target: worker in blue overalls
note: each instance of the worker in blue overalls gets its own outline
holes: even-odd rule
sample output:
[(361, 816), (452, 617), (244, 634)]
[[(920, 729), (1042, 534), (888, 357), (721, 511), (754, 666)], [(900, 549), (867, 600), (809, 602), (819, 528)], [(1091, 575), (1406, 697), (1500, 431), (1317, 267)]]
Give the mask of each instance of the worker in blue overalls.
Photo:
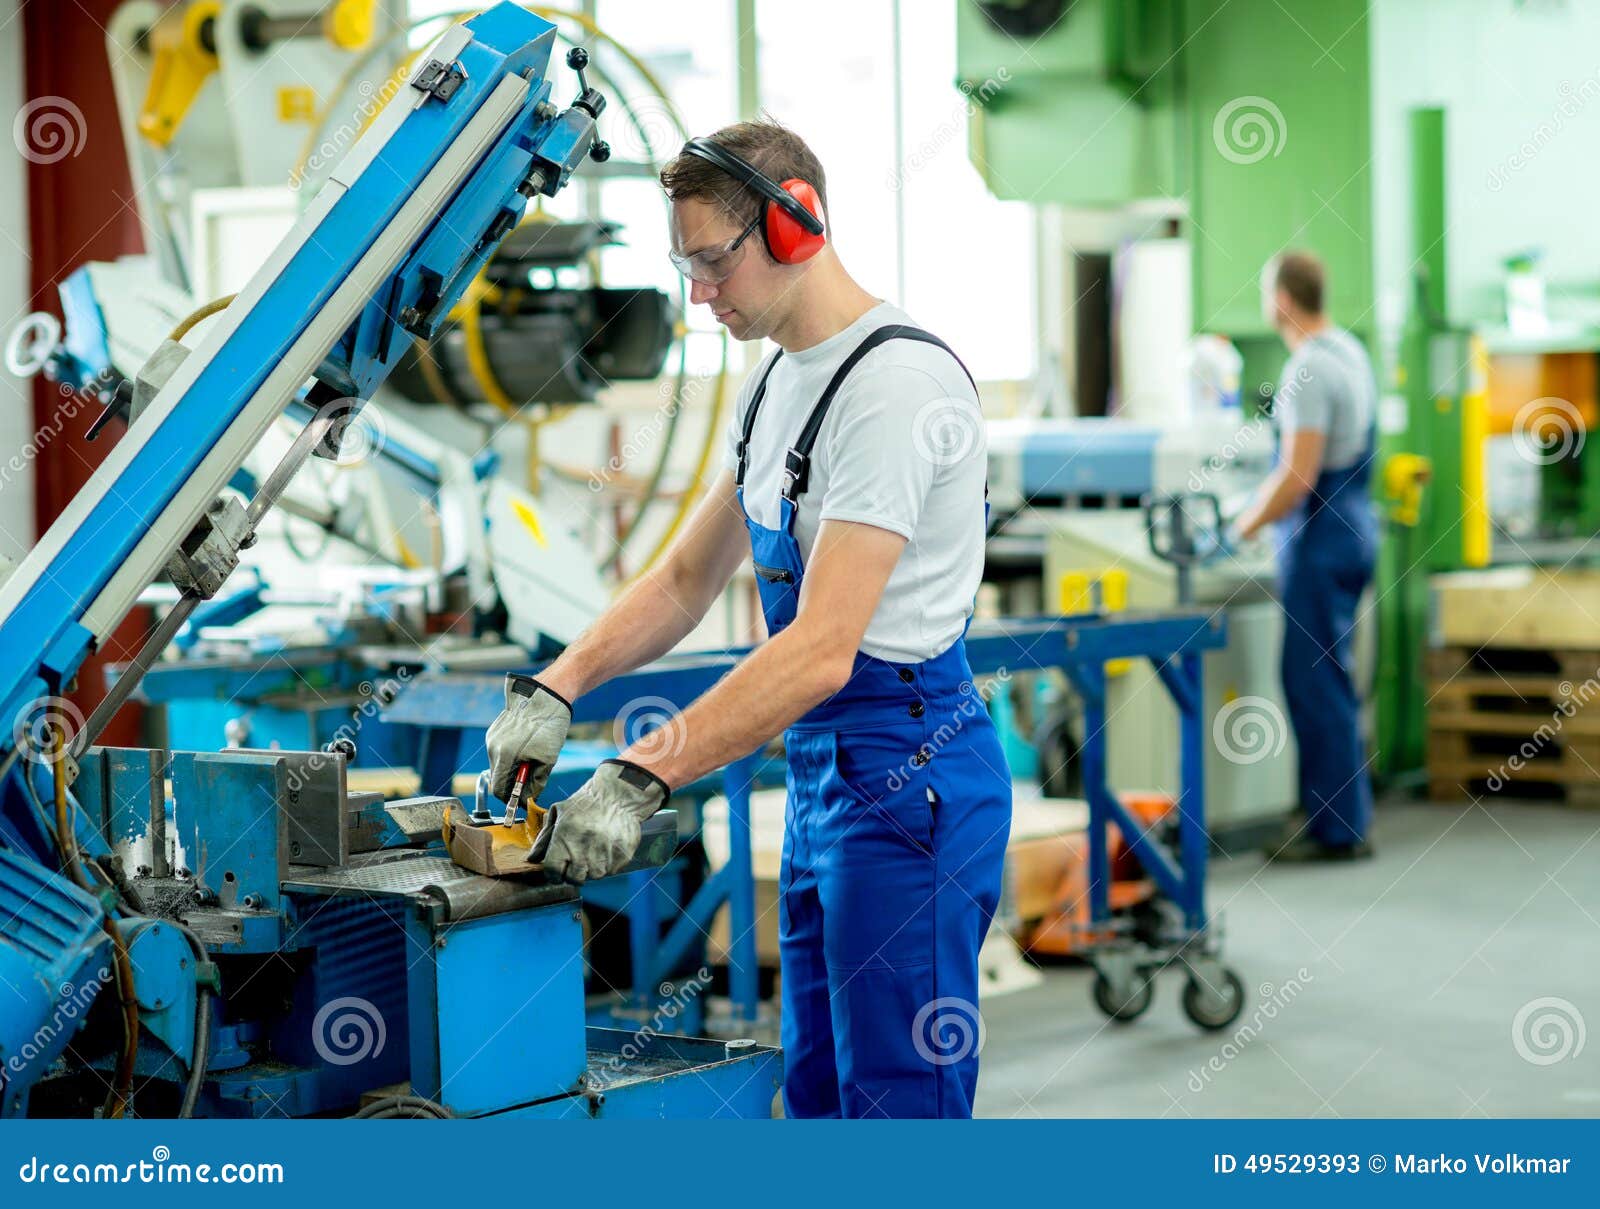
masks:
[(1330, 321), (1324, 310), (1325, 270), (1311, 253), (1292, 251), (1270, 260), (1262, 276), (1263, 310), (1290, 350), (1272, 406), (1280, 440), (1278, 465), (1234, 525), (1238, 540), (1247, 540), (1269, 523), (1278, 522), (1281, 603), (1285, 612), (1282, 676), (1290, 720), (1298, 748), (1300, 817), (1293, 818), (1287, 833), (1268, 846), (1269, 856), (1282, 861), (1343, 860), (1371, 855), (1372, 791), (1361, 725), (1361, 701), (1352, 669), (1352, 642), (1362, 597), (1371, 580), (1376, 556), (1377, 524), (1369, 493), (1370, 469), (1375, 453), (1376, 383), (1370, 359), (1359, 340)]
[(694, 629), (750, 554), (769, 639), (678, 717), (609, 760), (574, 796), (558, 803), (543, 864), (575, 881), (607, 875), (630, 859), (644, 819), (681, 787), (783, 735), (788, 762), (779, 912), (786, 1115), (797, 1117), (970, 1116), (983, 1028), (978, 1012), (978, 952), (997, 905), (1012, 802), (1008, 768), (966, 659), (964, 637), (984, 562), (986, 456), (977, 390), (955, 353), (849, 277), (827, 232), (824, 170), (804, 141), (768, 120), (739, 124), (688, 143), (660, 174), (671, 203), (671, 259), (734, 339), (771, 339), (778, 347), (746, 381), (727, 432), (725, 468), (668, 552), (536, 679), (515, 676), (487, 740), (495, 793), (506, 797), (521, 763), (532, 762), (535, 793), (562, 746), (574, 698), (671, 650)]

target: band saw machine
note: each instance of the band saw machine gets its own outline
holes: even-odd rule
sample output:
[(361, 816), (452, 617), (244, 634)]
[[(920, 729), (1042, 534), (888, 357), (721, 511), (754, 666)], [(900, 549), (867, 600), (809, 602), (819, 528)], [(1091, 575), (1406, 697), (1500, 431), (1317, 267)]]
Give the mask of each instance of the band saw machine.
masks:
[[(606, 158), (595, 125), (606, 99), (583, 81), (584, 55), (569, 53), (580, 95), (563, 109), (547, 73), (556, 27), (504, 2), (440, 36), (253, 279), (190, 350), (168, 350), (169, 376), (61, 517), (0, 589), (0, 857), (0, 1115), (290, 1115), (767, 1116), (779, 1077), (779, 1053), (757, 1045), (585, 1028), (583, 933), (576, 889), (541, 877), (483, 878), (452, 863), (439, 844), (447, 798), (389, 802), (349, 790), (343, 751), (177, 752), (91, 746), (158, 653), (228, 576), (267, 511), (308, 457), (336, 456), (342, 431), (415, 340), (429, 340), (533, 197), (557, 193), (586, 156)], [(84, 721), (66, 698), (77, 672), (158, 578), (180, 593), (103, 703)], [(228, 486), (269, 425), (293, 406), (310, 415), (285, 457), (247, 501)], [(634, 867), (668, 860), (676, 827), (666, 811), (648, 828)]]

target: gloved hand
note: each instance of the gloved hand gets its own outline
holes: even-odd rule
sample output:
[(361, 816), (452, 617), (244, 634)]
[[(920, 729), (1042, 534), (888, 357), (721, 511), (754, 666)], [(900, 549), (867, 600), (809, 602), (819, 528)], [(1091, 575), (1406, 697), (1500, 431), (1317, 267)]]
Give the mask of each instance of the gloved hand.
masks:
[(628, 864), (640, 842), (642, 821), (663, 807), (671, 794), (668, 786), (652, 773), (627, 761), (612, 759), (603, 762), (592, 777), (571, 797), (552, 806), (527, 861), (542, 865), (548, 872), (574, 883), (610, 875)]
[(487, 730), (486, 744), (490, 760), (490, 790), (501, 801), (509, 801), (518, 764), (532, 762), (523, 800), (532, 803), (543, 789), (560, 752), (572, 719), (571, 704), (532, 677), (508, 674), (505, 685), (505, 708)]

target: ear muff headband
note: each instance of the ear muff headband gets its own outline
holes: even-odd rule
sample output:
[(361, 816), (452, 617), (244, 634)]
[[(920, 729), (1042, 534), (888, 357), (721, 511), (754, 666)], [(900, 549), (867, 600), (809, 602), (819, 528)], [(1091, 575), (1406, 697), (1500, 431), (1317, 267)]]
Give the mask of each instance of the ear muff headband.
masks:
[(769, 250), (780, 263), (798, 263), (812, 256), (825, 243), (824, 226), (819, 216), (820, 200), (813, 186), (797, 178), (778, 183), (743, 158), (709, 139), (695, 138), (684, 145), (683, 152), (706, 160), (724, 171), (768, 201), (761, 232)]

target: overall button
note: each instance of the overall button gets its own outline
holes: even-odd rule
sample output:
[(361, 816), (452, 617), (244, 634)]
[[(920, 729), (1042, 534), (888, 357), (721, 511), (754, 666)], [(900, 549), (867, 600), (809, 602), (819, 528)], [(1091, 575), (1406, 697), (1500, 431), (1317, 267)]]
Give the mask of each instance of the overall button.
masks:
[(921, 718), (925, 712), (924, 704), (920, 701), (911, 703), (908, 710), (909, 714), (912, 718)]
[(913, 671), (909, 668), (901, 667), (898, 671), (898, 675), (903, 682), (910, 683), (914, 677)]

